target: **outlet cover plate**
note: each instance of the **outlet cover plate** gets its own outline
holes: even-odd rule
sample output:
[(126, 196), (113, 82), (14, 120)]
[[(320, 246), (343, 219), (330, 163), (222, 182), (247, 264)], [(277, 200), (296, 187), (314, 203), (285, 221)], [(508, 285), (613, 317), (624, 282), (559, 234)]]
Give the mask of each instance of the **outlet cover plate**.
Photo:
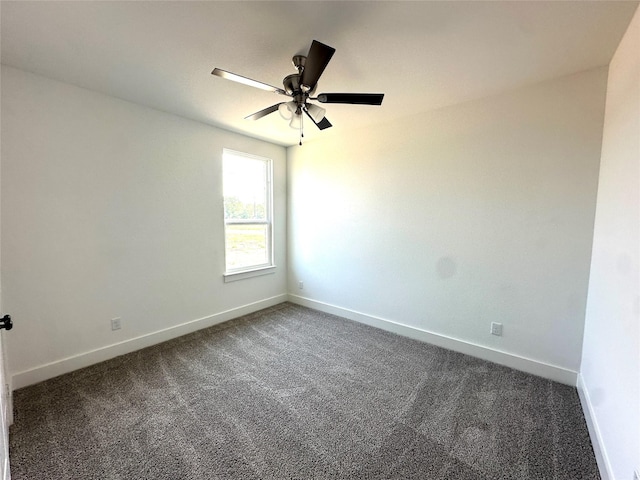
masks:
[(498, 336), (502, 336), (503, 329), (503, 325), (501, 323), (493, 322), (491, 324), (490, 334)]

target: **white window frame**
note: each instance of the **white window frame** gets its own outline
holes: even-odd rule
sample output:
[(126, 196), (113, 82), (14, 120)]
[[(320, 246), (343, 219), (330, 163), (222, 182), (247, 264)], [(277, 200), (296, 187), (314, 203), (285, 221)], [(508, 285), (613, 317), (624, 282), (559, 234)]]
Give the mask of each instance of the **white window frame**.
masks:
[[(274, 273), (276, 268), (274, 260), (273, 195), (273, 163), (272, 159), (229, 149), (223, 149), (223, 173), (222, 177), (223, 185), (223, 205), (225, 269), (223, 276), (225, 283), (252, 277)], [(226, 155), (239, 156), (250, 160), (263, 161), (266, 165), (266, 188), (267, 192), (266, 205), (266, 214), (267, 218), (263, 221), (255, 220), (235, 219), (228, 219), (224, 218), (224, 160)], [(237, 268), (227, 270), (227, 236), (226, 231), (227, 225), (241, 225), (239, 224), (256, 225), (267, 225), (267, 251), (268, 259), (266, 263)]]

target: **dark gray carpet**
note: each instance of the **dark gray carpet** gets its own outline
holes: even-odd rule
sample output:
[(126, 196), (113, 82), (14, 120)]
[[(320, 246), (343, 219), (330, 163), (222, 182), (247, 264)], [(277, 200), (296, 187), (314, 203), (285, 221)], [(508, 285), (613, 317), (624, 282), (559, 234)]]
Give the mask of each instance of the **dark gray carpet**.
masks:
[(427, 479), (468, 480), (491, 479), (599, 479), (578, 396), (573, 388), (291, 304), (284, 304), (14, 392), (15, 422), (11, 429), (10, 450), (13, 480), (78, 479), (154, 479)]

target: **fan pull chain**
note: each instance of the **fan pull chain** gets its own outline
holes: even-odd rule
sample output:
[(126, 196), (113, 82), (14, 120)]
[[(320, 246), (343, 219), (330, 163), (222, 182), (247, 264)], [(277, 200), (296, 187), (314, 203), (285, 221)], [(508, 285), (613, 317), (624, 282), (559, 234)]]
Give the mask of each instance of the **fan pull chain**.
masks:
[(302, 138), (304, 137), (303, 130), (303, 119), (304, 117), (301, 113), (300, 115), (300, 133), (299, 146), (302, 146)]

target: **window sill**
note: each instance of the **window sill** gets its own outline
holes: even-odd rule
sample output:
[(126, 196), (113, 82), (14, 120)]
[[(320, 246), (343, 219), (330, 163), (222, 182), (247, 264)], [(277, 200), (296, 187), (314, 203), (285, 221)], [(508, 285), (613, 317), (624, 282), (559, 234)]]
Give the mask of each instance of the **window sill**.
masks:
[(273, 266), (263, 267), (257, 269), (226, 273), (223, 276), (225, 284), (231, 282), (264, 275), (271, 274), (275, 273), (276, 267), (274, 264)]

